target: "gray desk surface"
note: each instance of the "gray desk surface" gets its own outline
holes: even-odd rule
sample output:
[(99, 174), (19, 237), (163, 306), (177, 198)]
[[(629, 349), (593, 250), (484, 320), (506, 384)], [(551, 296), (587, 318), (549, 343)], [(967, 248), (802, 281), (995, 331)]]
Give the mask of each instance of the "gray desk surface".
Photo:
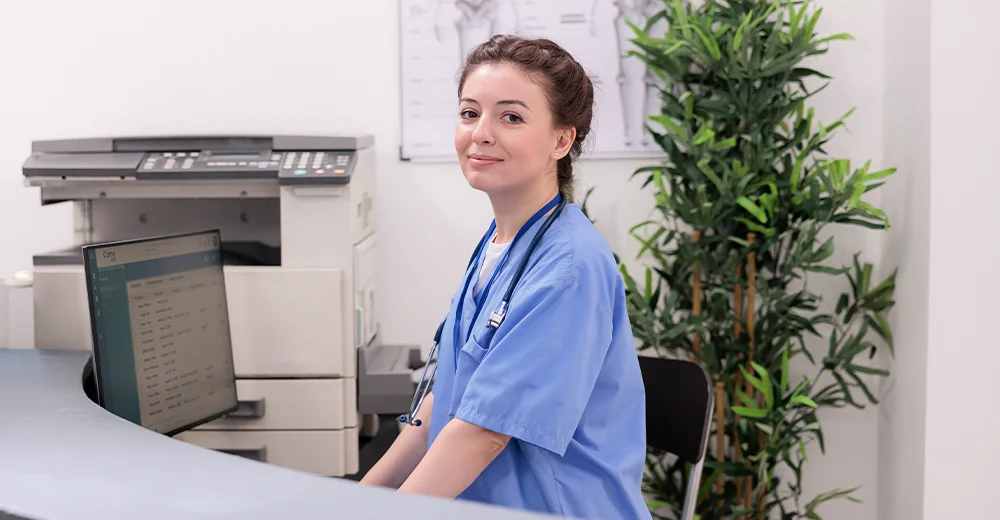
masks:
[(478, 504), (396, 493), (390, 490), (366, 487), (346, 480), (319, 477), (197, 447), (145, 429), (117, 417), (90, 401), (83, 392), (81, 374), (89, 352), (0, 349), (0, 510), (40, 520), (85, 519), (276, 519), (449, 519), (515, 519), (548, 518)]

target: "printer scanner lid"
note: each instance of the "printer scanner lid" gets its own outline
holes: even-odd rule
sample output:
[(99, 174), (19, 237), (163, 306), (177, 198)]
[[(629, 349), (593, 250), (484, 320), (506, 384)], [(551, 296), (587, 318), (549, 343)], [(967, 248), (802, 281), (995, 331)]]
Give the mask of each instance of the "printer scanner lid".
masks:
[(373, 146), (372, 135), (319, 136), (285, 135), (270, 136), (250, 135), (191, 135), (187, 136), (115, 137), (45, 140), (32, 141), (32, 152), (21, 168), (26, 178), (160, 180), (219, 180), (276, 179), (282, 184), (349, 184), (358, 151)]

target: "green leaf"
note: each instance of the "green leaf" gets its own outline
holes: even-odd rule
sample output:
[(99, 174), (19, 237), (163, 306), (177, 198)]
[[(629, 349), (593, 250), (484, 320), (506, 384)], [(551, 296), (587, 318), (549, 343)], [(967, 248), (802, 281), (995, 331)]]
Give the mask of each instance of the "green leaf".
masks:
[(734, 53), (741, 48), (743, 39), (751, 20), (753, 12), (747, 12), (737, 30), (731, 44), (731, 49)]
[(844, 40), (854, 40), (853, 36), (847, 33), (840, 33), (821, 39), (816, 42), (817, 45), (833, 41)]
[(799, 190), (799, 181), (801, 177), (803, 165), (805, 160), (809, 155), (805, 153), (801, 153), (796, 159), (792, 168), (790, 182), (792, 191), (794, 192)]
[(686, 323), (681, 323), (671, 328), (665, 335), (667, 339), (673, 340), (678, 338), (684, 335), (688, 331), (689, 325)]
[(744, 207), (748, 211), (762, 223), (767, 223), (767, 216), (764, 211), (748, 198), (745, 196), (741, 196), (736, 201), (740, 206)]
[(809, 271), (832, 275), (843, 275), (849, 270), (845, 268), (837, 268), (819, 265), (807, 265), (802, 268)]
[(801, 67), (793, 69), (789, 75), (789, 81), (797, 81), (807, 77), (814, 76), (818, 77), (822, 79), (831, 79), (831, 77), (818, 71), (812, 69)]
[(789, 400), (793, 403), (800, 404), (813, 408), (818, 408), (818, 405), (810, 398), (806, 396), (802, 395), (795, 395)]
[(725, 187), (721, 179), (709, 168), (708, 163), (708, 158), (698, 163), (698, 168), (716, 187), (720, 192), (725, 192)]
[(788, 385), (789, 359), (789, 352), (790, 348), (787, 343), (782, 349), (781, 372), (780, 393), (783, 397), (787, 391)]
[(749, 243), (747, 240), (734, 236), (730, 236), (726, 238), (742, 247), (746, 248), (750, 247)]
[(708, 125), (701, 127), (701, 128), (695, 137), (694, 144), (699, 145), (703, 144), (714, 138), (715, 133)]
[(839, 298), (835, 311), (836, 314), (841, 314), (847, 307), (849, 303), (849, 298), (846, 293), (842, 293)]
[(661, 170), (656, 170), (652, 172), (653, 174), (653, 180), (658, 191), (657, 195), (662, 195), (667, 192), (667, 190), (663, 182), (663, 174)]
[(710, 149), (714, 152), (724, 152), (729, 150), (735, 147), (737, 143), (737, 137), (732, 137), (721, 141), (717, 142), (712, 145)]
[(834, 237), (831, 236), (814, 252), (811, 259), (812, 263), (818, 263), (823, 261), (833, 255), (834, 251)]
[(895, 168), (891, 168), (872, 173), (864, 175), (864, 180), (868, 181), (881, 179), (889, 176), (895, 173), (898, 170)]
[(721, 51), (716, 41), (708, 36), (701, 28), (695, 25), (689, 25), (688, 28), (694, 30), (701, 39), (703, 44), (708, 52), (712, 59), (717, 60), (721, 59)]
[(687, 138), (687, 132), (676, 123), (675, 123), (671, 117), (663, 115), (652, 115), (649, 119), (661, 124), (664, 128), (678, 137), (678, 138), (686, 140)]
[(773, 388), (769, 374), (763, 366), (753, 361), (751, 365), (754, 370), (760, 377), (759, 381), (760, 383), (758, 387), (757, 383), (753, 385), (764, 394), (766, 406), (769, 410), (773, 408), (774, 402)]
[(890, 374), (887, 370), (879, 369), (874, 368), (865, 366), (853, 364), (848, 364), (845, 368), (853, 372), (857, 372), (867, 374), (882, 376), (887, 376)]
[(865, 185), (859, 181), (855, 186), (846, 208), (847, 211), (851, 211), (860, 201), (861, 196), (865, 193)]
[(680, 104), (683, 104), (685, 108), (685, 121), (690, 121), (693, 119), (694, 109), (694, 97), (691, 91), (687, 91), (682, 94), (678, 100)]
[(734, 220), (742, 223), (747, 226), (751, 230), (756, 232), (761, 233), (768, 237), (772, 237), (776, 232), (773, 228), (761, 226), (755, 222), (742, 218), (738, 218)]
[(660, 509), (669, 505), (669, 503), (664, 501), (654, 501), (646, 503), (647, 507), (650, 511), (654, 511)]
[(890, 354), (894, 357), (894, 350), (893, 337), (890, 325), (882, 313), (877, 312), (870, 315), (865, 315), (865, 320), (870, 326), (886, 343), (890, 350)]
[(731, 408), (733, 412), (737, 414), (745, 417), (756, 418), (763, 418), (767, 416), (767, 411), (762, 409), (756, 408), (751, 408), (739, 406), (733, 406)]
[(859, 503), (862, 501), (850, 495), (860, 488), (856, 487), (845, 490), (835, 490), (822, 493), (818, 495), (812, 500), (806, 504), (806, 512), (814, 517), (818, 519), (819, 517), (815, 515), (815, 509), (824, 502), (840, 498), (845, 498), (855, 503)]

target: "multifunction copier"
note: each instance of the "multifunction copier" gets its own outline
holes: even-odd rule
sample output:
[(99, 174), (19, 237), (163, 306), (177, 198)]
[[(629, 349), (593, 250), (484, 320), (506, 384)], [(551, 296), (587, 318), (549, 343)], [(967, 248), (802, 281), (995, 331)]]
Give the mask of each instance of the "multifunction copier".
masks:
[(66, 249), (33, 255), (35, 347), (53, 349), (92, 349), (90, 319), (80, 246), (87, 244), (213, 229), (221, 232), (239, 406), (236, 412), (176, 436), (190, 443), (320, 475), (341, 476), (358, 472), (359, 429), (372, 414), (406, 412), (413, 392), (412, 369), (419, 361), (419, 348), (379, 345), (377, 311), (376, 155), (372, 136), (218, 136), (96, 138), (35, 141), (23, 168), (25, 186), (39, 188), (42, 204), (72, 203), (74, 240)]

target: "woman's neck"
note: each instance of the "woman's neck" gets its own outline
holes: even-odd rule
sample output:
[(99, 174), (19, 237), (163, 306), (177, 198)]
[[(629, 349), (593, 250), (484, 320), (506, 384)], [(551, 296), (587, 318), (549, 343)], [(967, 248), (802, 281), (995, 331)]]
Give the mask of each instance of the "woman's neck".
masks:
[(519, 230), (534, 214), (558, 195), (558, 186), (546, 186), (531, 190), (527, 193), (522, 192), (499, 196), (491, 196), (491, 202), (493, 206), (496, 225), (496, 235), (492, 242), (500, 244), (512, 242)]

